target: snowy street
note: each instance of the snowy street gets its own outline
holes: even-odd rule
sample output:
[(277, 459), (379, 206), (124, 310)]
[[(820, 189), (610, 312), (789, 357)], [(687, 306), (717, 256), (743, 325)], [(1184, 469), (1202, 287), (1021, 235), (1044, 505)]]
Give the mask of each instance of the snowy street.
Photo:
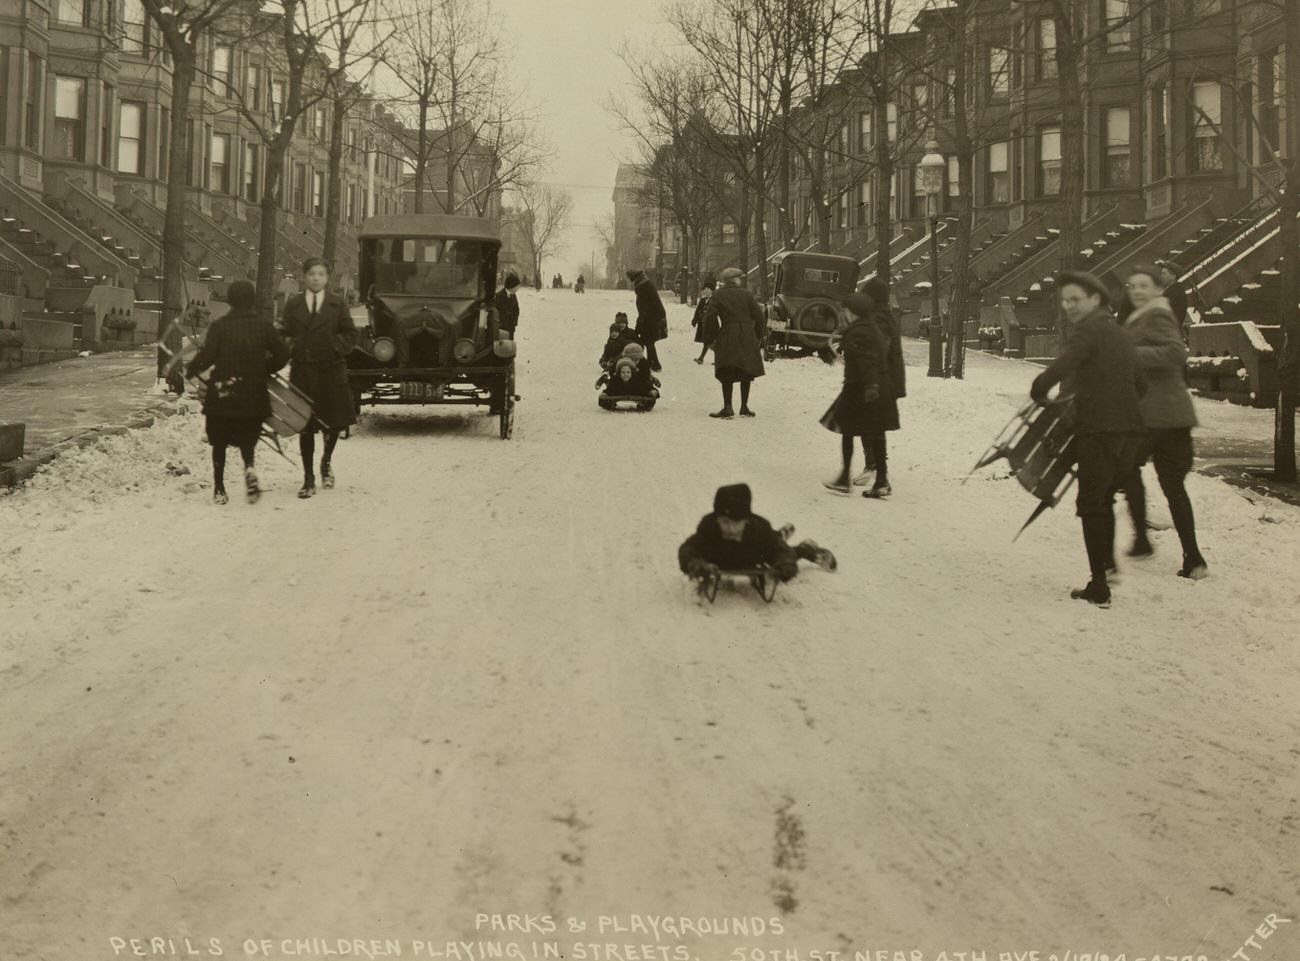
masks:
[[(1271, 915), (1285, 919), (1261, 959), (1300, 954), (1296, 682), (1300, 510), (1194, 473), (1188, 483), (1212, 576), (1180, 581), (1176, 535), (1157, 532), (1153, 560), (1124, 563), (1110, 611), (1069, 600), (1088, 577), (1072, 496), (1011, 543), (1035, 503), (1000, 464), (961, 481), (1022, 400), (1036, 367), (973, 354), (966, 382), (927, 379), (924, 343), (911, 343), (901, 431), (890, 436), (892, 499), (838, 498), (821, 488), (838, 464), (839, 440), (816, 423), (838, 389), (843, 368), (810, 360), (776, 359), (753, 389), (754, 420), (711, 421), (721, 399), (710, 366), (695, 366), (689, 308), (670, 304), (662, 401), (653, 413), (606, 413), (595, 405), (596, 360), (615, 310), (632, 310), (631, 292), (523, 292), (515, 438), (501, 442), (494, 419), (453, 408), (370, 408), (334, 460), (340, 486), (299, 502), (297, 469), (261, 447), (262, 502), (214, 507), (201, 417), (193, 411), (63, 456), (0, 506), (0, 960), (89, 961), (128, 956), (110, 938), (218, 939), (233, 958), (246, 938), (390, 939), (483, 942), (558, 940), (566, 957), (622, 958), (574, 943), (683, 945), (697, 961), (731, 961), (734, 949), (861, 952), (1024, 952), (1227, 958)], [(769, 607), (745, 584), (702, 604), (677, 568), (676, 552), (724, 483), (751, 484), (756, 512), (834, 550), (838, 572), (804, 568)], [(785, 934), (661, 937), (597, 932), (596, 918), (637, 915), (779, 918)], [(476, 929), (476, 915), (509, 913), (591, 920), (586, 934), (525, 935)], [(1151, 474), (1153, 514), (1168, 516)], [(1121, 502), (1118, 548), (1131, 538)]]

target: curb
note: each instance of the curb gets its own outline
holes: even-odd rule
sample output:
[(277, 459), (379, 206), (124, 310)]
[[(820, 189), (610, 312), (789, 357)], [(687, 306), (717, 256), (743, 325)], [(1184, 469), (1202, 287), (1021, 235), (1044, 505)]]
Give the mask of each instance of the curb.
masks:
[(103, 437), (124, 435), (133, 430), (149, 429), (160, 418), (175, 416), (183, 411), (178, 405), (187, 398), (181, 397), (170, 397), (150, 405), (133, 415), (123, 424), (88, 427), (53, 445), (25, 454), (21, 459), (0, 465), (0, 493), (11, 493), (23, 484), (42, 468), (53, 462), (60, 454), (91, 446)]

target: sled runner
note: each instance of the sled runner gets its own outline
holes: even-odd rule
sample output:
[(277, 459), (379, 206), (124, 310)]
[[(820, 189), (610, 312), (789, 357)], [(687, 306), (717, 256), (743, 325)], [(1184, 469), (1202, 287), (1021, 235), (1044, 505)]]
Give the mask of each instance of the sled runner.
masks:
[(766, 603), (771, 603), (775, 596), (780, 582), (774, 571), (767, 567), (758, 567), (732, 570), (719, 570), (699, 579), (697, 586), (698, 593), (710, 603), (714, 602), (724, 579), (738, 579), (747, 578)]
[(1072, 426), (1065, 416), (1071, 399), (1065, 398), (1044, 404), (1031, 400), (1019, 410), (972, 469), (972, 473), (1004, 457), (1010, 465), (1012, 472), (1023, 488), (1041, 501), (1012, 540), (1017, 538), (1046, 510), (1057, 505), (1076, 479), (1074, 439)]
[(609, 411), (626, 410), (635, 410), (641, 412), (652, 410), (659, 398), (639, 395), (617, 395), (598, 398), (598, 404), (604, 409)]

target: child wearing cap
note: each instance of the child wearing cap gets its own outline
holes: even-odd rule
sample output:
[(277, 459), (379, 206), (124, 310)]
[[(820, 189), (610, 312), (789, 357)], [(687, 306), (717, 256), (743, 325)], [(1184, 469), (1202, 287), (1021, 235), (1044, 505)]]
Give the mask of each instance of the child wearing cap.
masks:
[(794, 530), (792, 524), (775, 531), (768, 520), (752, 512), (752, 491), (746, 483), (722, 486), (716, 491), (713, 511), (701, 519), (695, 532), (679, 548), (679, 565), (683, 573), (694, 579), (706, 578), (719, 572), (750, 570), (759, 567), (770, 567), (781, 581), (789, 581), (798, 575), (798, 559), (808, 560), (827, 570), (836, 570), (837, 563), (832, 553), (808, 539), (793, 547), (787, 542)]

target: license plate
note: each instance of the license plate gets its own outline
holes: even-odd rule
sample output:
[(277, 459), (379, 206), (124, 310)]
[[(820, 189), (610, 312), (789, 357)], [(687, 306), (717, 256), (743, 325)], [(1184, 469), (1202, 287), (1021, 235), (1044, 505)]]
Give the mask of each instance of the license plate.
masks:
[(783, 331), (788, 329), (788, 321), (781, 319), (774, 319), (769, 322), (770, 329)]
[(435, 385), (423, 382), (401, 382), (399, 395), (401, 400), (418, 401), (432, 401), (440, 399), (442, 394), (441, 385)]

